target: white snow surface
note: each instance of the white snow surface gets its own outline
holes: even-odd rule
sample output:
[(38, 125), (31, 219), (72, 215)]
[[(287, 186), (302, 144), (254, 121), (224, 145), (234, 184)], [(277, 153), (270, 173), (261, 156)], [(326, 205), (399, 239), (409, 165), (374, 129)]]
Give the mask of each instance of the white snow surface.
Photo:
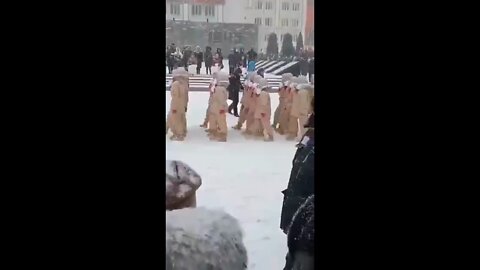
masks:
[[(246, 139), (240, 132), (229, 128), (237, 124), (238, 118), (227, 114), (228, 132), (227, 142), (211, 142), (202, 128), (198, 126), (203, 123), (208, 102), (209, 92), (190, 92), (187, 115), (188, 134), (185, 141), (170, 141), (166, 136), (166, 160), (180, 160), (189, 165), (199, 174), (202, 180), (202, 185), (197, 191), (197, 206), (212, 209), (222, 209), (238, 219), (244, 232), (244, 241), (248, 255), (248, 269), (264, 270), (269, 269), (283, 269), (287, 250), (287, 239), (279, 227), (283, 196), (281, 192), (287, 186), (295, 150), (295, 142), (286, 141), (285, 137), (275, 134), (275, 142), (265, 142), (261, 140)], [(272, 115), (278, 103), (278, 94), (271, 94)], [(166, 113), (170, 110), (170, 92), (166, 91)]]

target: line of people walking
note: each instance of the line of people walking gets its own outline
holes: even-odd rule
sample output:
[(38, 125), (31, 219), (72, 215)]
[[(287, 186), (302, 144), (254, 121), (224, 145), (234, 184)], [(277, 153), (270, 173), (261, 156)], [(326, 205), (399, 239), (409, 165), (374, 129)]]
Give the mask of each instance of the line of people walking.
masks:
[[(213, 73), (209, 89), (210, 94), (204, 122), (199, 126), (203, 127), (212, 141), (226, 142), (228, 133), (226, 114), (230, 113), (239, 118), (237, 124), (231, 128), (235, 130), (241, 130), (245, 124), (245, 130), (241, 133), (248, 138), (262, 138), (266, 141), (273, 141), (275, 131), (280, 135), (286, 135), (286, 139), (299, 141), (305, 133), (304, 125), (307, 123), (308, 117), (314, 110), (310, 105), (314, 97), (314, 86), (310, 84), (305, 76), (296, 77), (291, 74), (283, 74), (281, 84), (278, 92), (279, 104), (273, 114), (273, 125), (271, 121), (272, 114), (270, 88), (266, 79), (264, 79), (262, 70), (256, 73), (248, 73), (243, 85), (240, 82), (241, 69), (237, 68), (234, 73), (230, 76), (222, 72)], [(186, 114), (188, 103), (189, 73), (181, 69), (175, 69), (173, 73), (173, 81), (170, 92), (172, 100), (169, 113), (167, 117), (167, 134), (170, 129), (173, 134), (170, 139), (183, 141), (187, 135)], [(242, 99), (239, 100), (239, 89), (243, 89)], [(237, 109), (239, 101), (241, 105), (239, 114)], [(232, 103), (228, 106), (228, 99), (232, 99)]]

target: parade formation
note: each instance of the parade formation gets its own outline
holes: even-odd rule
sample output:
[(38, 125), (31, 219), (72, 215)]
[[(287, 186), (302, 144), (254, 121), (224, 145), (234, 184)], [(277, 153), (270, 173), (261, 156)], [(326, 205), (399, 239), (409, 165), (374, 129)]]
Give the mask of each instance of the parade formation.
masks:
[[(238, 122), (232, 129), (239, 131), (247, 138), (262, 138), (266, 142), (274, 140), (274, 130), (280, 135), (286, 135), (286, 140), (300, 140), (305, 133), (305, 125), (312, 110), (311, 104), (314, 97), (314, 87), (304, 75), (296, 77), (289, 73), (282, 75), (282, 82), (278, 90), (279, 104), (274, 111), (272, 124), (271, 90), (261, 71), (248, 73), (242, 86), (243, 92), (240, 102), (241, 106)], [(229, 96), (232, 91), (229, 87), (230, 80), (235, 74), (229, 75), (221, 71), (213, 73), (209, 88), (210, 94), (207, 106), (205, 120), (200, 126), (204, 128), (211, 141), (226, 142), (228, 133), (226, 114), (230, 112), (231, 107), (228, 103)], [(173, 79), (170, 91), (171, 97), (171, 103), (170, 110), (167, 116), (167, 133), (171, 131), (170, 139), (176, 141), (184, 141), (187, 135), (187, 124), (186, 113), (188, 109), (189, 75), (187, 71), (178, 68), (172, 71)]]

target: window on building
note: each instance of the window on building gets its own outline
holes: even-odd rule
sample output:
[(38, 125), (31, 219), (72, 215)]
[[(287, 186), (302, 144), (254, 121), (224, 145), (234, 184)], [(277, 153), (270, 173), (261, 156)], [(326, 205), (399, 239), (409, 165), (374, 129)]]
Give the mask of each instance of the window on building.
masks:
[(175, 15), (179, 15), (180, 13), (180, 5), (178, 4), (171, 3), (170, 6), (170, 14)]
[(273, 8), (273, 3), (269, 1), (270, 2), (266, 2), (265, 5), (265, 9), (268, 10), (272, 10)]
[(262, 19), (258, 17), (256, 18), (255, 19), (255, 24), (260, 25), (262, 24)]
[(281, 26), (284, 27), (288, 27), (288, 19), (282, 19), (281, 22)]
[(258, 1), (257, 4), (257, 9), (261, 10), (263, 7), (263, 2), (262, 1)]
[(265, 26), (272, 26), (272, 18), (265, 18)]
[(298, 27), (299, 23), (299, 20), (297, 19), (292, 19), (292, 27)]
[(202, 7), (199, 5), (192, 5), (192, 15), (199, 16), (202, 14)]
[(289, 3), (287, 2), (282, 2), (282, 10), (284, 10), (288, 11), (289, 9)]
[(208, 5), (210, 6), (205, 6), (205, 15), (208, 16), (215, 16), (215, 6)]
[(292, 9), (293, 11), (297, 11), (300, 10), (300, 4), (298, 3), (293, 3), (292, 5)]

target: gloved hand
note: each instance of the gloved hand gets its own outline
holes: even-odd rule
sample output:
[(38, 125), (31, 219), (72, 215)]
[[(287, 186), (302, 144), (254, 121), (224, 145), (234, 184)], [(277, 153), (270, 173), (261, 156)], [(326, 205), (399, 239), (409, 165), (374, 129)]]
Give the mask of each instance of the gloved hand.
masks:
[(177, 111), (176, 110), (172, 110), (172, 113), (176, 113)]

